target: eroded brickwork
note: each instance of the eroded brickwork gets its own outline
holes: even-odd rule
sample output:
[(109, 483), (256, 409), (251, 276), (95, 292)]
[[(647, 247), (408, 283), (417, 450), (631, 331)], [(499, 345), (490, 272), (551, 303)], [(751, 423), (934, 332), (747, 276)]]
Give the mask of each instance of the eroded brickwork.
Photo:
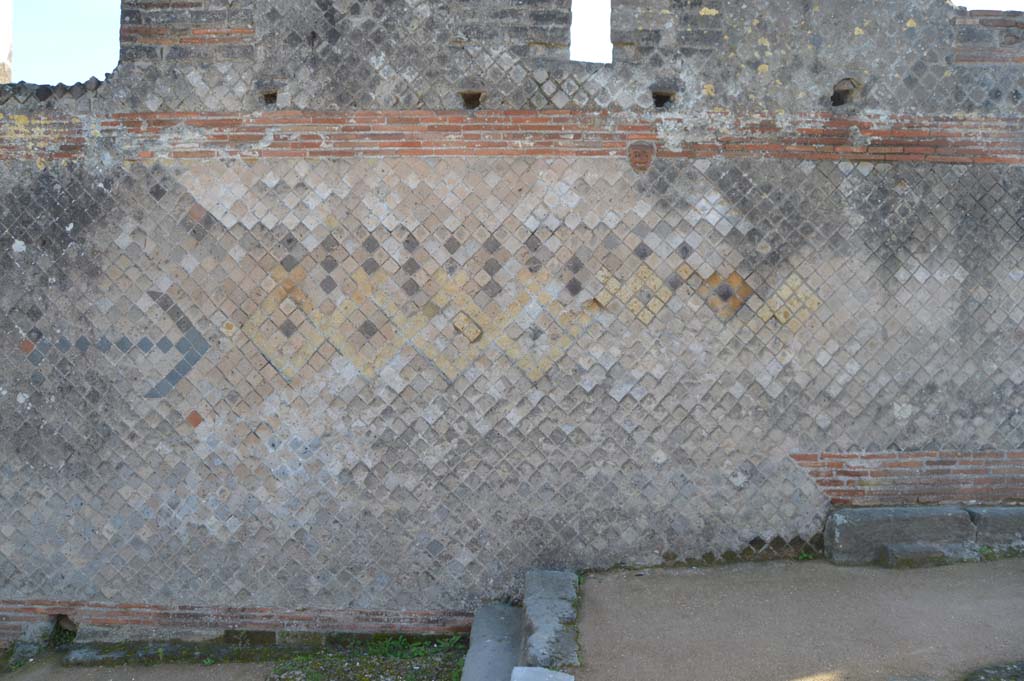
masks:
[[(111, 622), (148, 603), (147, 617), (172, 623), (175, 603), (204, 606), (211, 622), (316, 606), (321, 621), (420, 630), (458, 627), (478, 601), (512, 594), (530, 565), (598, 567), (803, 545), (818, 532), (829, 502), (1021, 501), (1021, 449), (1024, 147), (1015, 99), (1022, 72), (1011, 59), (982, 64), (957, 58), (973, 16), (939, 4), (766, 3), (754, 13), (740, 3), (617, 3), (613, 25), (617, 63), (606, 67), (567, 62), (568, 3), (125, 1), (122, 66), (108, 83), (59, 88), (10, 87), (0, 93), (0, 448), (0, 494), (9, 512), (0, 520), (0, 619), (43, 617), (68, 600)], [(911, 466), (918, 479), (957, 470), (958, 480), (930, 498), (898, 473)], [(832, 107), (832, 85), (845, 76), (861, 81), (860, 100)], [(485, 92), (480, 112), (434, 109), (460, 107), (463, 88)], [(668, 111), (650, 109), (654, 87), (677, 92)]]
[[(481, 90), (483, 109), (568, 109), (646, 111), (652, 107), (652, 90), (674, 92), (669, 108), (677, 112), (701, 113), (710, 110), (801, 113), (828, 107), (833, 85), (849, 77), (864, 84), (862, 96), (845, 109), (927, 114), (967, 112), (1017, 115), (1024, 95), (1020, 61), (1024, 56), (1020, 13), (968, 13), (938, 0), (910, 0), (898, 3), (779, 0), (748, 4), (733, 0), (612, 0), (612, 36), (616, 60), (609, 66), (568, 61), (571, 17), (567, 0), (494, 1), (462, 0), (327, 0), (306, 3), (259, 0), (123, 0), (122, 62), (102, 93), (87, 100), (46, 97), (51, 106), (68, 111), (249, 110), (267, 107), (317, 109), (416, 109), (461, 108), (460, 90)], [(273, 105), (263, 99), (269, 90), (279, 94)], [(28, 89), (15, 100), (36, 101)], [(0, 88), (0, 105), (13, 95)]]

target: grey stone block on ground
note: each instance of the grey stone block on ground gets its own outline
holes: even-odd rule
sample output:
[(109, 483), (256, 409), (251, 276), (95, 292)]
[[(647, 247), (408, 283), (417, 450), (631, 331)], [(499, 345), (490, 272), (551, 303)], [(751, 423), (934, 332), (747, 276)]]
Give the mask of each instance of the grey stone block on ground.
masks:
[(539, 667), (554, 667), (575, 666), (579, 664), (576, 635), (576, 602), (579, 579), (575, 573), (566, 571), (533, 570), (527, 573), (524, 607), (527, 637), (524, 660), (527, 665)]
[(101, 650), (100, 648), (87, 645), (85, 646), (77, 646), (73, 649), (64, 657), (63, 662), (64, 666), (92, 666), (115, 663), (127, 662), (127, 653), (124, 649), (106, 650)]
[[(53, 630), (53, 624), (49, 622), (26, 623), (22, 628), (21, 634), (18, 640), (14, 642), (8, 662), (14, 668), (38, 656), (43, 650)], [(0, 666), (0, 672), (4, 667)]]
[[(14, 644), (8, 663), (13, 670), (23, 664), (39, 656), (43, 650), (42, 644), (35, 642), (19, 641)], [(4, 671), (1, 666), (0, 671)]]
[(1002, 666), (988, 667), (977, 671), (968, 676), (964, 681), (1024, 681), (1024, 661)]
[(221, 638), (224, 634), (223, 629), (191, 629), (160, 627), (128, 626), (100, 626), (85, 624), (78, 626), (75, 641), (80, 644), (97, 643), (141, 642), (152, 641), (173, 641), (192, 642), (211, 641)]
[(539, 667), (516, 667), (513, 671), (510, 681), (574, 681), (574, 676), (567, 674)]
[(977, 530), (976, 541), (979, 545), (995, 547), (1019, 547), (1024, 548), (1024, 507), (993, 507), (989, 508), (971, 508), (967, 509)]
[(44, 643), (48, 640), (52, 633), (55, 625), (49, 621), (45, 622), (34, 622), (24, 624), (18, 641), (24, 643)]
[(470, 648), (463, 667), (461, 681), (503, 681), (510, 678), (512, 671), (518, 662), (522, 646), (523, 612), (521, 608), (500, 604), (489, 604), (479, 607), (475, 613), (470, 638)]
[(974, 541), (975, 528), (967, 511), (960, 507), (941, 507), (883, 508), (856, 508), (835, 510), (827, 519), (825, 533), (825, 556), (834, 563), (845, 565), (862, 565), (880, 561), (883, 547), (904, 544), (920, 544), (965, 545)]
[(886, 545), (881, 548), (877, 562), (884, 567), (893, 568), (914, 568), (945, 565), (953, 563), (975, 561), (979, 560), (977, 551), (973, 547), (963, 543), (949, 544), (901, 543)]

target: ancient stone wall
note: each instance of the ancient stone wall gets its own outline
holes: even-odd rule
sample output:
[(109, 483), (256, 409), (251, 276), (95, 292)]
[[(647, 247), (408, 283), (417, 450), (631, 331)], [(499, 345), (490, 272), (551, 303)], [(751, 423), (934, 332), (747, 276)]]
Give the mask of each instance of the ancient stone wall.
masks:
[(527, 567), (646, 564), (710, 554), (779, 554), (814, 541), (829, 503), (1008, 502), (1024, 500), (1021, 322), (1024, 317), (1024, 148), (1021, 14), (966, 13), (937, 1), (613, 2), (614, 65), (568, 62), (569, 2), (124, 0), (121, 65), (105, 83), (0, 86), (0, 499), (0, 635), (14, 635), (24, 622), (69, 610), (94, 623), (207, 621), (228, 626), (432, 630), (459, 625), (478, 601), (513, 594)]

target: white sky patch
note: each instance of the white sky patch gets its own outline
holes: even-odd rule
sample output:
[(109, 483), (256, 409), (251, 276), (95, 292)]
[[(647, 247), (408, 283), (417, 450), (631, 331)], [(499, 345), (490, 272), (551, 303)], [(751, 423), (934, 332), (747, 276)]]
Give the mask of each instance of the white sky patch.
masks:
[(572, 0), (572, 13), (570, 59), (576, 61), (603, 63), (612, 63), (611, 24), (611, 0)]
[(953, 5), (965, 7), (969, 10), (988, 10), (1011, 11), (1024, 11), (1024, 0), (952, 0)]
[(0, 65), (9, 65), (13, 40), (13, 7), (12, 0), (0, 0)]
[[(0, 21), (6, 24), (11, 21), (10, 8), (13, 3), (14, 80), (43, 84), (70, 83), (87, 80), (91, 76), (101, 77), (116, 66), (119, 52), (120, 0), (0, 0)], [(612, 63), (612, 46), (610, 38), (611, 0), (572, 0), (572, 18), (570, 58), (575, 61)], [(973, 10), (1024, 11), (1024, 0), (949, 0), (951, 4)], [(0, 25), (0, 49), (6, 48), (2, 35), (12, 27)]]
[(121, 0), (13, 0), (13, 81), (52, 85), (62, 82), (68, 85), (87, 80), (94, 76), (101, 80), (117, 66), (120, 49), (120, 22)]

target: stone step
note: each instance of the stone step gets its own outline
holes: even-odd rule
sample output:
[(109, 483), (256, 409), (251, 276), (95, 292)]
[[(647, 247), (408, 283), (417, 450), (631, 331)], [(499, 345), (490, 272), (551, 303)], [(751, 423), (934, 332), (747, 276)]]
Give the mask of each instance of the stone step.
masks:
[(826, 521), (825, 536), (825, 556), (833, 562), (842, 565), (858, 565), (879, 564), (889, 567), (919, 567), (1024, 554), (1024, 507), (968, 507), (938, 506), (933, 507), (843, 508), (834, 510)]
[(499, 604), (483, 605), (475, 612), (470, 638), (470, 648), (463, 668), (462, 681), (571, 681), (573, 676), (549, 669), (579, 666), (576, 631), (576, 613), (579, 579), (575, 573), (566, 571), (532, 570), (527, 573), (523, 608)]
[(524, 617), (522, 608), (501, 604), (485, 604), (475, 611), (470, 637), (470, 646), (462, 671), (461, 681), (504, 681), (511, 678), (514, 669), (519, 662), (522, 645), (522, 634), (524, 627)]
[(540, 667), (516, 667), (511, 677), (511, 681), (574, 681), (574, 676)]
[(882, 546), (877, 563), (885, 567), (898, 569), (903, 568), (917, 568), (944, 565), (961, 562), (975, 561), (979, 560), (977, 552), (969, 546), (961, 544), (898, 543)]
[(973, 507), (967, 509), (977, 530), (976, 543), (982, 546), (1008, 549), (1015, 548), (1019, 550), (1024, 548), (1024, 507)]
[(884, 547), (902, 544), (966, 544), (975, 541), (975, 527), (968, 512), (958, 507), (894, 507), (890, 508), (847, 508), (834, 510), (826, 522), (825, 535), (825, 552), (828, 559), (840, 565), (865, 565), (879, 562)]
[(580, 578), (572, 571), (532, 570), (527, 573), (524, 609), (527, 636), (523, 659), (524, 665), (531, 667), (573, 667), (579, 665), (576, 631), (576, 604)]

